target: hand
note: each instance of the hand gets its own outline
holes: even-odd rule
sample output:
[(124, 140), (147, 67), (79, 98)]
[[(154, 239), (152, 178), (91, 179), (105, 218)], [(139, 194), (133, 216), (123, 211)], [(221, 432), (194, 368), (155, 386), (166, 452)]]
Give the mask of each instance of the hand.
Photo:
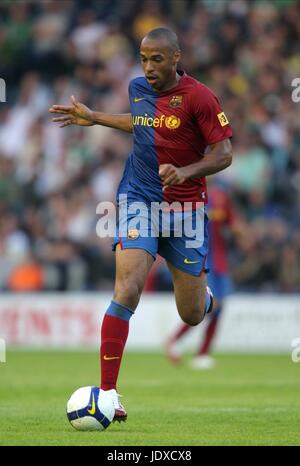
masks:
[(175, 167), (174, 165), (170, 164), (163, 164), (159, 166), (159, 175), (161, 178), (163, 186), (163, 191), (164, 191), (170, 186), (183, 183), (187, 179), (183, 172), (183, 168)]
[(93, 112), (88, 107), (81, 103), (76, 100), (72, 95), (70, 99), (72, 104), (71, 106), (57, 105), (53, 105), (49, 110), (50, 113), (65, 114), (64, 116), (56, 117), (51, 120), (54, 122), (60, 122), (62, 123), (58, 126), (62, 128), (69, 125), (73, 124), (83, 126), (90, 126), (94, 124), (93, 119)]

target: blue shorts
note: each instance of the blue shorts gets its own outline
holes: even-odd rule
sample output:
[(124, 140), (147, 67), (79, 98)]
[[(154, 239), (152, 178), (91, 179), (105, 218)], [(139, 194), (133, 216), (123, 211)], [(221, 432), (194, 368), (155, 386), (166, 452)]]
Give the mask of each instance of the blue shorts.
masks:
[(138, 218), (135, 208), (135, 203), (126, 206), (127, 211), (119, 216), (118, 226), (112, 247), (114, 251), (118, 243), (122, 249), (142, 249), (148, 252), (155, 259), (157, 254), (161, 255), (168, 262), (178, 269), (191, 275), (195, 276), (199, 276), (202, 271), (207, 271), (205, 264), (208, 251), (208, 219), (204, 207), (194, 210), (183, 212), (173, 211), (169, 212), (143, 211), (139, 211)]

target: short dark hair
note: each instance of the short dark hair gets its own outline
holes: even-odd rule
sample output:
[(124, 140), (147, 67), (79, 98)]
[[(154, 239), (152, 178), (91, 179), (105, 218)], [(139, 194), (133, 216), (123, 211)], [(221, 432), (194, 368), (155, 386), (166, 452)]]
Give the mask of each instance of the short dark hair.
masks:
[(150, 31), (144, 38), (145, 39), (165, 39), (173, 50), (175, 51), (180, 49), (179, 45), (178, 38), (175, 32), (167, 28), (159, 27), (161, 28), (156, 28)]

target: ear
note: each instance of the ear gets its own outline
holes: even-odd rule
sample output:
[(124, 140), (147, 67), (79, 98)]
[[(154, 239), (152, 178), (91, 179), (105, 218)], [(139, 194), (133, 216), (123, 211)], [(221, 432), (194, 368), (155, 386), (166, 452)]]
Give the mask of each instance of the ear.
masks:
[(182, 51), (178, 50), (174, 52), (173, 59), (174, 65), (178, 63), (181, 57), (181, 52)]

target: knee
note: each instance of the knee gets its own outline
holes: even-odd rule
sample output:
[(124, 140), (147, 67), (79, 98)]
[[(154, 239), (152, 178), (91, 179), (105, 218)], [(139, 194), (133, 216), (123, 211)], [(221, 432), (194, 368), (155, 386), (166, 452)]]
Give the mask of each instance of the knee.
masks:
[(125, 279), (117, 282), (115, 287), (114, 296), (114, 300), (130, 308), (130, 309), (135, 310), (139, 302), (142, 291), (142, 287), (134, 280), (129, 279)]
[(191, 326), (196, 326), (200, 323), (201, 323), (204, 318), (205, 314), (204, 310), (197, 308), (188, 308), (185, 313), (184, 310), (179, 311), (180, 316), (183, 321), (187, 324)]
[(182, 317), (183, 322), (191, 326), (196, 326), (201, 323), (204, 317), (205, 316), (201, 316), (197, 318), (192, 317), (188, 316), (189, 317)]

